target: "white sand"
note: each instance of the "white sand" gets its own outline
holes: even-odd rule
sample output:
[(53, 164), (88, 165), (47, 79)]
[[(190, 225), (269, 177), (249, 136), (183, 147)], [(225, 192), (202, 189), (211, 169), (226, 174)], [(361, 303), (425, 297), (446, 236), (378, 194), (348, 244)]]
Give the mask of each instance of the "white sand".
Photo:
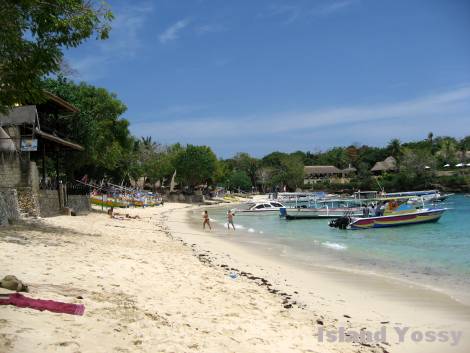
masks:
[[(162, 208), (135, 209), (129, 213), (141, 215), (141, 220), (115, 220), (97, 213), (81, 217), (61, 216), (42, 220), (36, 225), (19, 225), (9, 228), (0, 228), (0, 276), (12, 273), (30, 285), (30, 297), (85, 304), (84, 317), (38, 311), (10, 306), (0, 306), (0, 352), (265, 352), (384, 352), (383, 348), (362, 346), (357, 343), (320, 343), (316, 337), (318, 330), (317, 320), (322, 320), (327, 328), (332, 329), (343, 323), (352, 328), (366, 324), (368, 328), (379, 327), (379, 320), (404, 323), (416, 327), (448, 329), (466, 321), (454, 315), (454, 305), (437, 295), (431, 302), (443, 304), (439, 310), (427, 305), (420, 307), (402, 299), (407, 297), (400, 288), (390, 284), (390, 288), (398, 288), (392, 297), (384, 297), (379, 290), (373, 290), (367, 280), (360, 284), (341, 284), (336, 277), (322, 273), (303, 273), (298, 269), (281, 266), (274, 260), (261, 257), (211, 234), (198, 232), (183, 222), (185, 205), (167, 204)], [(283, 297), (270, 293), (266, 287), (240, 275), (232, 280), (222, 263), (267, 279), (277, 288), (294, 296), (290, 301), (296, 300), (307, 305), (305, 310), (294, 305), (291, 309), (284, 308)], [(414, 351), (464, 352), (462, 342), (457, 351), (446, 345), (407, 345)], [(402, 351), (403, 346), (394, 346), (382, 345), (389, 352)], [(211, 263), (207, 263), (208, 256), (200, 256), (202, 250), (210, 250)], [(187, 246), (173, 237), (181, 238), (195, 247)], [(351, 319), (343, 318), (343, 314), (351, 315)]]

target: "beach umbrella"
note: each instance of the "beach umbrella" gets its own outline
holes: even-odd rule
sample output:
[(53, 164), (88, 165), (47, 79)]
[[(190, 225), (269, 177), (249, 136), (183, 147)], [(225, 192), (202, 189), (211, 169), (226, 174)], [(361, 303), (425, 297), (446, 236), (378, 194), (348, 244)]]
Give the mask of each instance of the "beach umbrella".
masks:
[(450, 167), (450, 164), (445, 164), (444, 167)]

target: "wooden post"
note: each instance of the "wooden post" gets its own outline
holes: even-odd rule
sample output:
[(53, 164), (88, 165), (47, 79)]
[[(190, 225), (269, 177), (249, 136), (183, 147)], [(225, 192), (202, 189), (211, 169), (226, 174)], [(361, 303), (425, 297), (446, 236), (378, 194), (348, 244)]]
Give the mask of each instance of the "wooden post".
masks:
[(59, 180), (59, 152), (60, 152), (58, 148), (57, 147), (56, 154), (56, 181), (58, 184)]
[(46, 157), (46, 152), (45, 141), (46, 140), (42, 139), (42, 172), (43, 184), (46, 185), (46, 165), (45, 161)]

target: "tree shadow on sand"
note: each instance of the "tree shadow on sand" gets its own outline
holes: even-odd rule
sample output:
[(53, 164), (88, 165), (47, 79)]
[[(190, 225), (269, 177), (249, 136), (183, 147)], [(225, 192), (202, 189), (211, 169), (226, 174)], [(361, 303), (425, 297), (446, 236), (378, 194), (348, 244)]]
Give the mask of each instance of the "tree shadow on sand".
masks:
[(49, 225), (39, 220), (22, 220), (6, 227), (0, 227), (0, 243), (13, 243), (21, 245), (26, 245), (34, 243), (39, 243), (50, 246), (59, 246), (65, 243), (71, 243), (78, 237), (100, 237), (100, 234), (92, 234), (78, 231), (68, 228)]

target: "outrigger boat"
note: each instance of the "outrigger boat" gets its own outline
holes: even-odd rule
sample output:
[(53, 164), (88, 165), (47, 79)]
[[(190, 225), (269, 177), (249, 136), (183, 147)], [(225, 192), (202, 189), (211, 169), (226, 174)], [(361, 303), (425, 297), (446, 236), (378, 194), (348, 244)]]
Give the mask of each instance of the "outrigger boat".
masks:
[(106, 195), (92, 195), (90, 198), (91, 203), (98, 206), (108, 207), (112, 207), (119, 208), (117, 207), (125, 208), (129, 206), (129, 202), (127, 202), (127, 201), (109, 197), (106, 197)]
[(363, 213), (363, 208), (361, 207), (361, 203), (354, 199), (333, 199), (331, 200), (326, 200), (316, 201), (312, 206), (311, 204), (307, 207), (286, 208), (286, 207), (280, 209), (280, 216), (287, 220), (310, 219), (314, 219), (335, 218), (343, 216), (361, 216)]
[(425, 207), (423, 200), (421, 209), (414, 205), (410, 205), (408, 202), (411, 197), (400, 197), (398, 198), (393, 198), (377, 199), (382, 201), (386, 201), (385, 208), (383, 214), (370, 217), (351, 217), (349, 216), (337, 218), (329, 223), (330, 227), (334, 227), (342, 229), (359, 229), (380, 228), (391, 227), (424, 223), (437, 222), (447, 209), (445, 208)]

